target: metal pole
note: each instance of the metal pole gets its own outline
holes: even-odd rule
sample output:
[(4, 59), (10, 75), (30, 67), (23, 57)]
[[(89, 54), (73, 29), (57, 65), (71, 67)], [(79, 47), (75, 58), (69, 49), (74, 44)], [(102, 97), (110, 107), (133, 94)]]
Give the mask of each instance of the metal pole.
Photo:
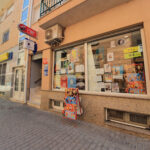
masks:
[(25, 73), (25, 86), (24, 99), (24, 100), (27, 105), (27, 92), (28, 78), (28, 61), (29, 57), (28, 59), (29, 51), (30, 50), (26, 49), (27, 53), (26, 56), (26, 60)]

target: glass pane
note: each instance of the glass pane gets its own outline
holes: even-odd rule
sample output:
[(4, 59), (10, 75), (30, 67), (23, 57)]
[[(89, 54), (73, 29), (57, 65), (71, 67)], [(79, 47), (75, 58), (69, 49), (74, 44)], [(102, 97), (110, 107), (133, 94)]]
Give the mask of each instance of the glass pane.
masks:
[(0, 64), (0, 86), (2, 83), (2, 64)]
[(147, 120), (149, 119), (147, 119), (148, 117), (148, 116), (140, 114), (135, 114), (131, 113), (130, 116), (130, 121), (141, 124), (147, 124)]
[(94, 42), (88, 44), (88, 83), (89, 83), (88, 87), (89, 91), (106, 92), (120, 93), (141, 94), (146, 94), (146, 90), (145, 71), (144, 66), (143, 49), (141, 39), (140, 31), (130, 33), (126, 34)]
[(21, 88), (22, 93), (24, 90), (24, 83), (25, 79), (24, 81), (25, 77), (24, 71), (22, 71), (22, 75)]
[(29, 4), (29, 0), (24, 0), (23, 7), (23, 9), (27, 7)]
[(6, 72), (6, 68), (7, 64), (3, 64), (2, 69), (2, 74), (5, 74)]
[(9, 37), (9, 31), (8, 31), (4, 33), (3, 36), (3, 43), (7, 41), (8, 41)]
[(19, 38), (19, 42), (20, 44), (22, 40), (23, 41), (25, 38), (25, 36)]
[(0, 76), (2, 73), (2, 64), (0, 64)]
[(1, 81), (1, 85), (5, 85), (5, 81), (6, 69), (7, 64), (3, 64), (2, 66), (2, 70)]
[(28, 14), (28, 8), (27, 8), (22, 12), (22, 16), (21, 21), (27, 20)]
[(19, 89), (19, 70), (16, 70), (15, 79), (15, 91), (18, 91)]
[(78, 88), (81, 90), (85, 90), (85, 69), (84, 71), (85, 66), (84, 61), (85, 63), (84, 46), (82, 45), (80, 46), (79, 46), (64, 50), (60, 51), (56, 51), (55, 53), (55, 57), (54, 74), (54, 88), (57, 89), (74, 88)]
[(5, 85), (5, 75), (2, 75), (1, 78), (1, 85)]

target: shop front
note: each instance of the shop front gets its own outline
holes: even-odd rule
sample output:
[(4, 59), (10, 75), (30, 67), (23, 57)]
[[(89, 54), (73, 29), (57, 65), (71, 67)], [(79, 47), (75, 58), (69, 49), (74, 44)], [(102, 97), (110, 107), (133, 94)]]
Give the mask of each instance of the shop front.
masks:
[[(13, 56), (13, 52), (12, 50), (9, 52), (7, 52), (0, 54), (0, 94), (5, 96), (10, 97), (11, 93), (11, 87), (12, 73), (11, 68), (12, 70), (10, 63), (11, 65)], [(10, 68), (9, 66), (10, 65)]]
[[(64, 92), (66, 88), (78, 88), (80, 94), (82, 107), (84, 112), (80, 119), (86, 120), (97, 124), (104, 125), (108, 122), (114, 122), (126, 124), (133, 126), (144, 128), (149, 128), (150, 122), (150, 115), (148, 111), (144, 109), (146, 106), (145, 100), (148, 102), (149, 97), (148, 82), (146, 82), (148, 79), (148, 67), (144, 36), (143, 25), (139, 24), (134, 26), (121, 29), (105, 34), (100, 35), (90, 38), (85, 39), (77, 43), (70, 44), (69, 46), (61, 47), (56, 49), (52, 52), (53, 56), (53, 61), (49, 61), (53, 64), (52, 70), (50, 75), (51, 85), (51, 89), (49, 92), (43, 91), (44, 95), (42, 95), (41, 102), (41, 108), (45, 109), (53, 110), (57, 111), (62, 110), (64, 97)], [(45, 97), (48, 97), (48, 101), (46, 103)], [(140, 108), (140, 104), (143, 103), (141, 110)], [(44, 75), (44, 71), (43, 69), (43, 77)]]
[(83, 42), (83, 44), (58, 50), (54, 52), (54, 63), (53, 90), (63, 90), (66, 88), (78, 88), (80, 91), (80, 93), (88, 93), (107, 94), (127, 96), (131, 97), (132, 95), (137, 96), (137, 94), (142, 96), (147, 94), (146, 81), (145, 68), (144, 57), (143, 42), (142, 44), (141, 29), (132, 29), (138, 31), (135, 31), (124, 33), (124, 31), (120, 32), (119, 35), (115, 36), (115, 34), (118, 34), (117, 32), (112, 35), (107, 34), (108, 38), (104, 37), (99, 40), (95, 40), (87, 42)]

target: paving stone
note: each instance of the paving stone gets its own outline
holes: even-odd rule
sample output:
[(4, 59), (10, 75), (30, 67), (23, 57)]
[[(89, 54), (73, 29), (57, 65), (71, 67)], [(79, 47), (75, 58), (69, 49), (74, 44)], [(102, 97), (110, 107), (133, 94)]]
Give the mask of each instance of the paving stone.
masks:
[(114, 131), (85, 122), (79, 120), (75, 121), (66, 119), (53, 113), (47, 112), (32, 108), (28, 106), (22, 104), (16, 103), (6, 100), (0, 99), (0, 150), (150, 150), (150, 140)]

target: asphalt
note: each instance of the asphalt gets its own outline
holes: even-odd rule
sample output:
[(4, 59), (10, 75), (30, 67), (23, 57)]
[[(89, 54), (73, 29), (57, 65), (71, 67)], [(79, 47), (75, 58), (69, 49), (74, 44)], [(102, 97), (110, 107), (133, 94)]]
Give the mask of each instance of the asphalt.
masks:
[(132, 135), (131, 135), (101, 127), (82, 121), (77, 120), (77, 121), (65, 119), (63, 117), (50, 112), (47, 112), (37, 109), (21, 104), (13, 102), (6, 100), (0, 99), (0, 150), (150, 150), (150, 140)]

